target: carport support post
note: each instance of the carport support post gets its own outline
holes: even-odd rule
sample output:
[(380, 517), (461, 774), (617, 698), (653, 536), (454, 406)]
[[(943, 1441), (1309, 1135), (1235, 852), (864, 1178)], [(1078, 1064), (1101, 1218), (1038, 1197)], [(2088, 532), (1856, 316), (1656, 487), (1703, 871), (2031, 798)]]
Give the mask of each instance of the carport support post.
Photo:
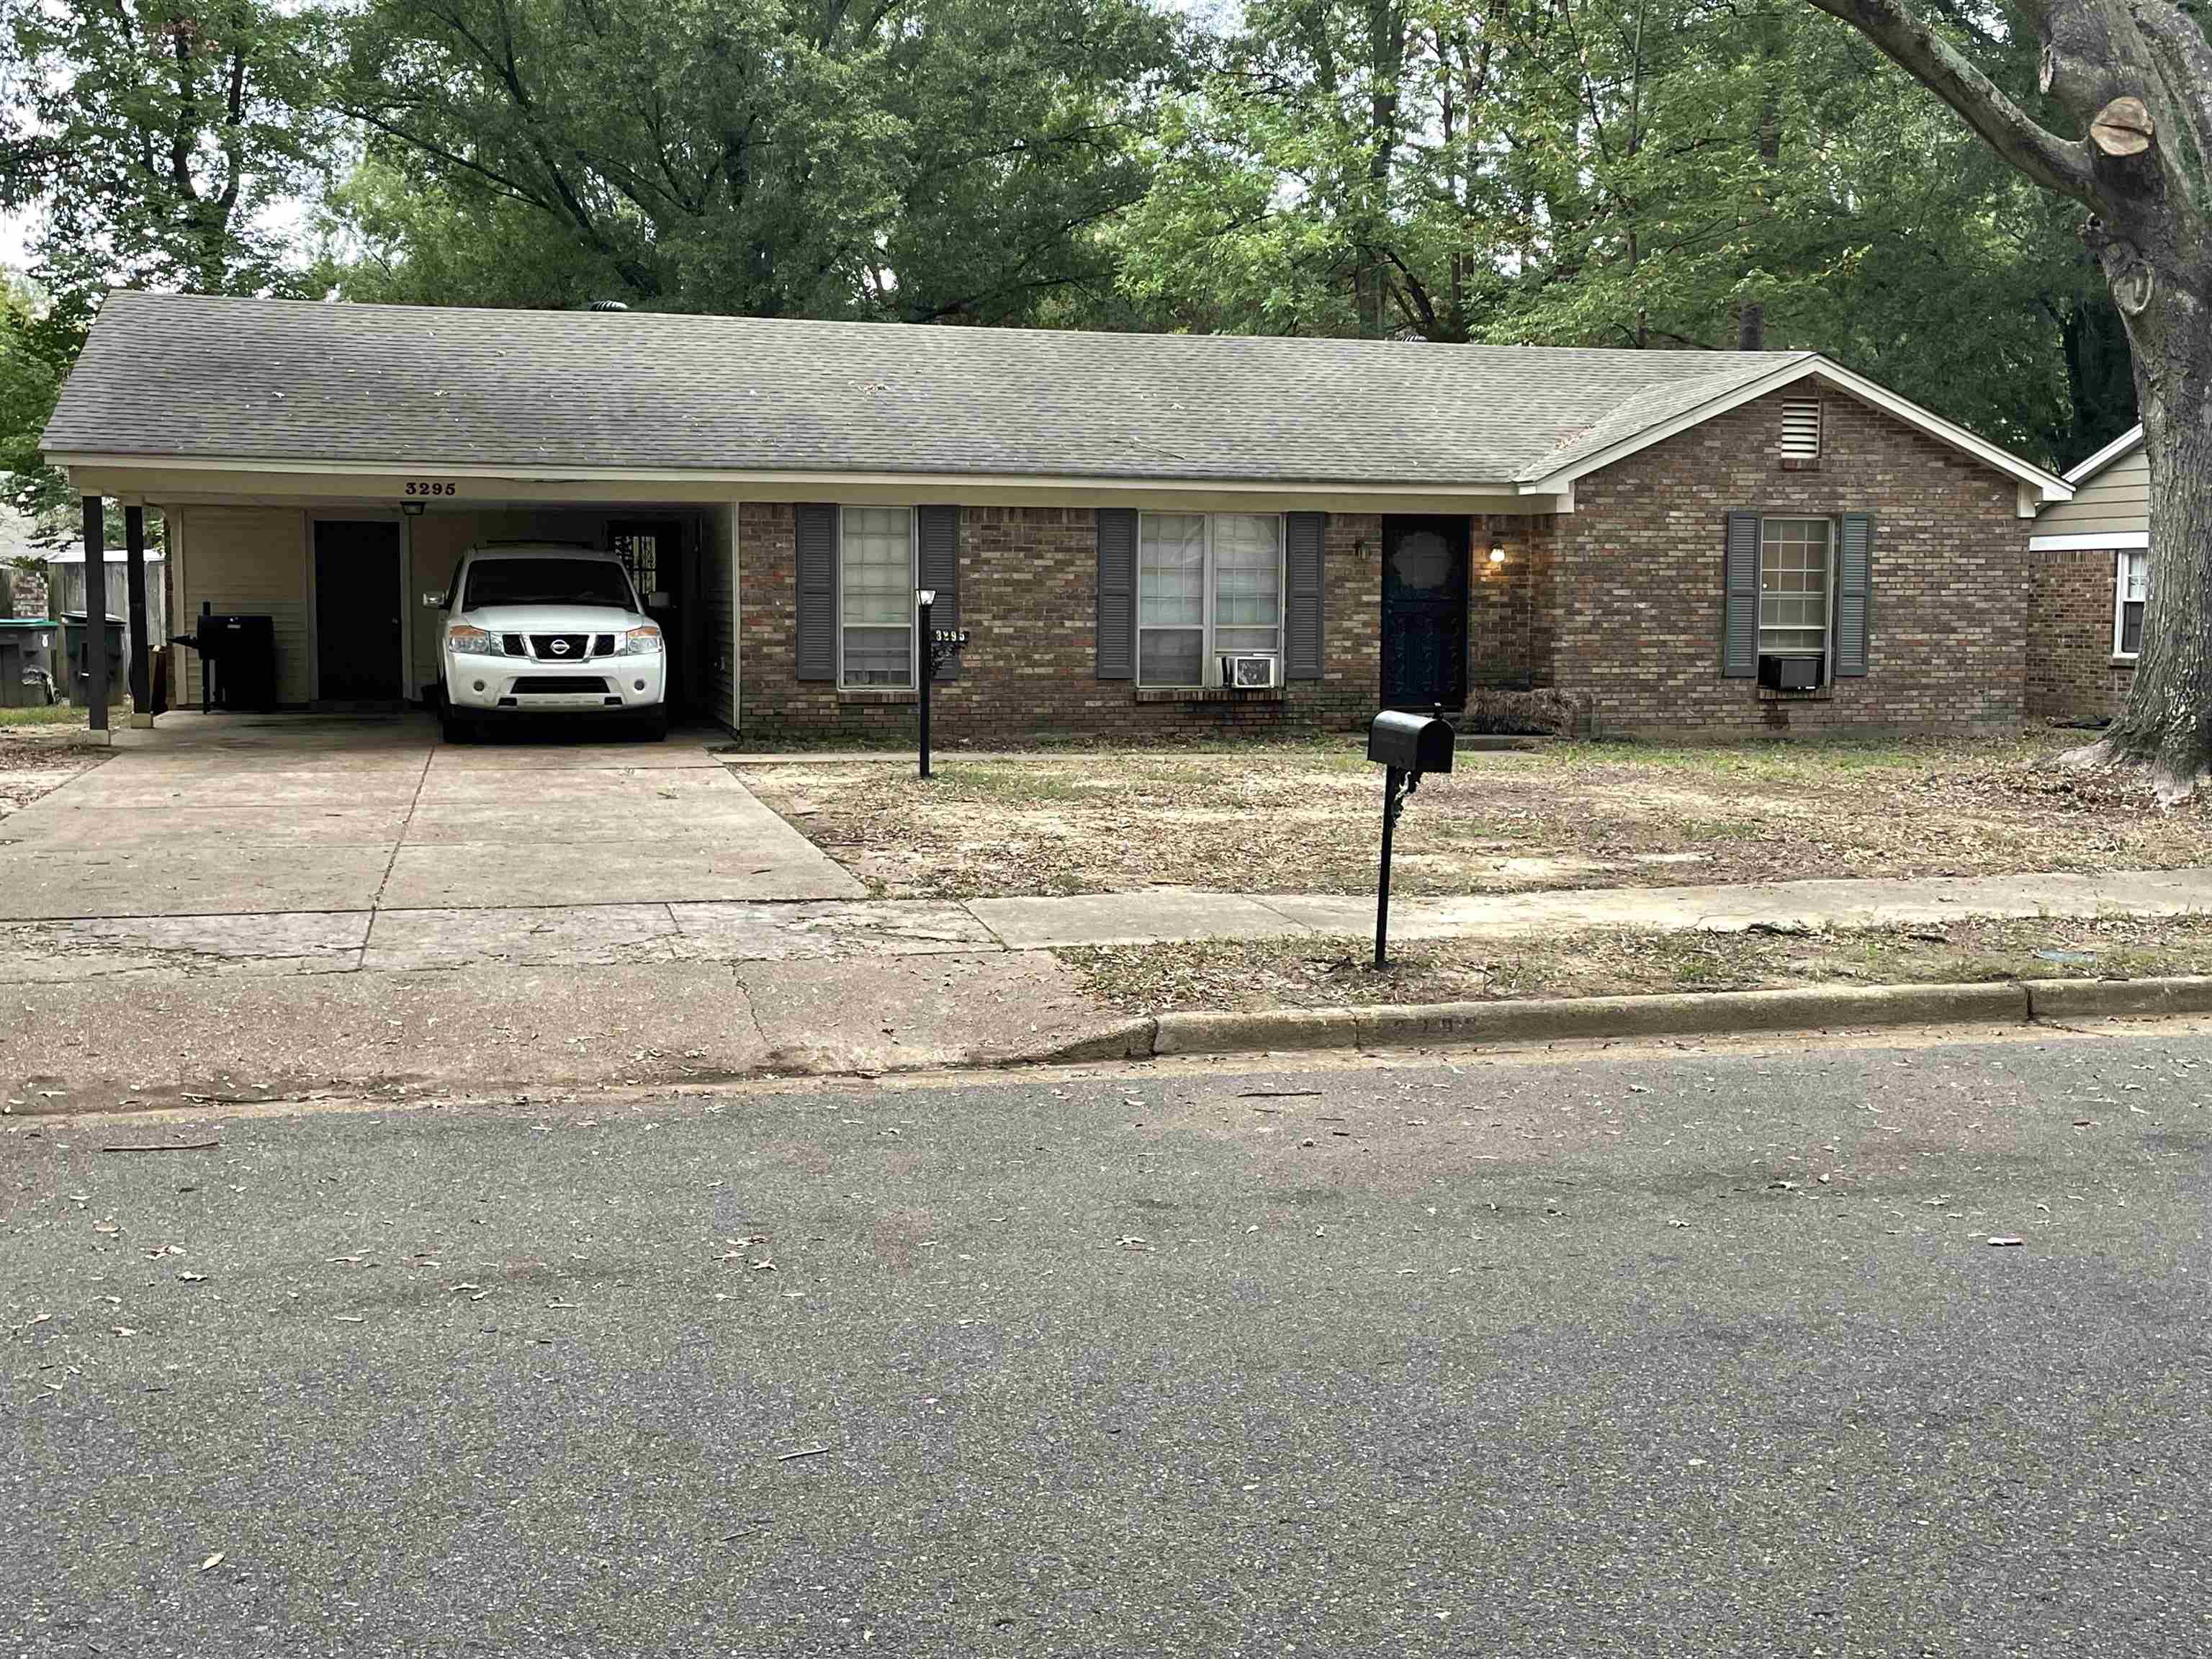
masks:
[(135, 727), (149, 727), (153, 725), (144, 559), (144, 509), (140, 504), (125, 505), (127, 628), (130, 640), (129, 687), (132, 707), (130, 724)]
[(103, 499), (95, 494), (82, 497), (82, 536), (85, 577), (85, 619), (84, 641), (89, 729), (100, 732), (107, 731), (109, 692), (107, 677)]

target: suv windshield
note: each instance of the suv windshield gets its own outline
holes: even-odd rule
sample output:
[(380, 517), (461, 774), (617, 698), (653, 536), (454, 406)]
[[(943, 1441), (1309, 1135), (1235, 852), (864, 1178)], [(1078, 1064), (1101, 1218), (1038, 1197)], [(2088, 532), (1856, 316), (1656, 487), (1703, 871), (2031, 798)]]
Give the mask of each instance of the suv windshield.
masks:
[(607, 605), (628, 611), (635, 608), (628, 578), (619, 565), (611, 562), (549, 556), (488, 559), (469, 566), (463, 610), (507, 605), (556, 604)]

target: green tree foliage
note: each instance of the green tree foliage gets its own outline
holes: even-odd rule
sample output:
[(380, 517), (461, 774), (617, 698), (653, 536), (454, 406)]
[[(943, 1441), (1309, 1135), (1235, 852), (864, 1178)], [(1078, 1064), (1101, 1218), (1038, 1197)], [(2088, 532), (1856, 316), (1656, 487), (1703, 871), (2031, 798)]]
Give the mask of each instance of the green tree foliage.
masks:
[(79, 312), (81, 302), (57, 306), (31, 283), (0, 270), (0, 499), (32, 520), (35, 531), (51, 536), (64, 531), (73, 507), (62, 476), (41, 464), (38, 438), (81, 342), (88, 321)]
[(1191, 327), (1644, 346), (1819, 348), (1975, 428), (2052, 461), (2069, 460), (2133, 418), (2101, 283), (2058, 210), (1987, 155), (1863, 40), (1802, 7), (1771, 0), (1255, 0), (1191, 88), (1169, 100), (1154, 146), (1155, 185), (1117, 230), (1127, 289), (1160, 321)]
[(330, 136), (317, 119), (315, 19), (301, 7), (264, 0), (0, 0), (0, 57), (13, 92), (0, 118), (0, 205), (40, 216), (41, 277), (58, 291), (92, 283), (247, 293), (281, 285), (289, 266), (283, 233), (265, 220), (266, 210), (312, 188)]
[(72, 511), (64, 479), (40, 459), (38, 439), (104, 290), (125, 285), (221, 293), (270, 291), (295, 285), (300, 264), (270, 214), (313, 188), (332, 134), (319, 116), (314, 20), (296, 6), (264, 0), (0, 0), (0, 206), (35, 223), (36, 286), (9, 280), (0, 325), (0, 491), (52, 534), (67, 533)]
[(545, 304), (612, 298), (646, 307), (739, 313), (1012, 323), (1109, 314), (1121, 303), (1097, 228), (1144, 192), (1137, 88), (1173, 64), (1175, 30), (1142, 0), (373, 0), (352, 26), (339, 98), (369, 133), (368, 160), (334, 200), (360, 255), (337, 274), (349, 296)]

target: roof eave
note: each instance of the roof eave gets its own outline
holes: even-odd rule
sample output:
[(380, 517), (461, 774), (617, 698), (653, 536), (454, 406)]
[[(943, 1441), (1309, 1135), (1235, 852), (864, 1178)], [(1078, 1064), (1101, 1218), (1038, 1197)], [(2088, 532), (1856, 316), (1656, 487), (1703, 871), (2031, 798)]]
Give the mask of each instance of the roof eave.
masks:
[(2065, 482), (2079, 488), (2132, 450), (2140, 447), (2143, 441), (2143, 428), (2140, 422), (2063, 474)]

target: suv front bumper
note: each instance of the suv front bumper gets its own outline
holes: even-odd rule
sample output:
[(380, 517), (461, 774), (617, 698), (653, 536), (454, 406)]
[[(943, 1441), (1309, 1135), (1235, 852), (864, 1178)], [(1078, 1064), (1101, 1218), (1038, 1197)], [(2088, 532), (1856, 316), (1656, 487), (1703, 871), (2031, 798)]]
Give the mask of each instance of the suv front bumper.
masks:
[(448, 653), (446, 664), (446, 692), (453, 707), (472, 711), (518, 713), (539, 712), (642, 711), (657, 707), (664, 701), (666, 658), (662, 654), (607, 656), (581, 662), (556, 664), (514, 657)]

